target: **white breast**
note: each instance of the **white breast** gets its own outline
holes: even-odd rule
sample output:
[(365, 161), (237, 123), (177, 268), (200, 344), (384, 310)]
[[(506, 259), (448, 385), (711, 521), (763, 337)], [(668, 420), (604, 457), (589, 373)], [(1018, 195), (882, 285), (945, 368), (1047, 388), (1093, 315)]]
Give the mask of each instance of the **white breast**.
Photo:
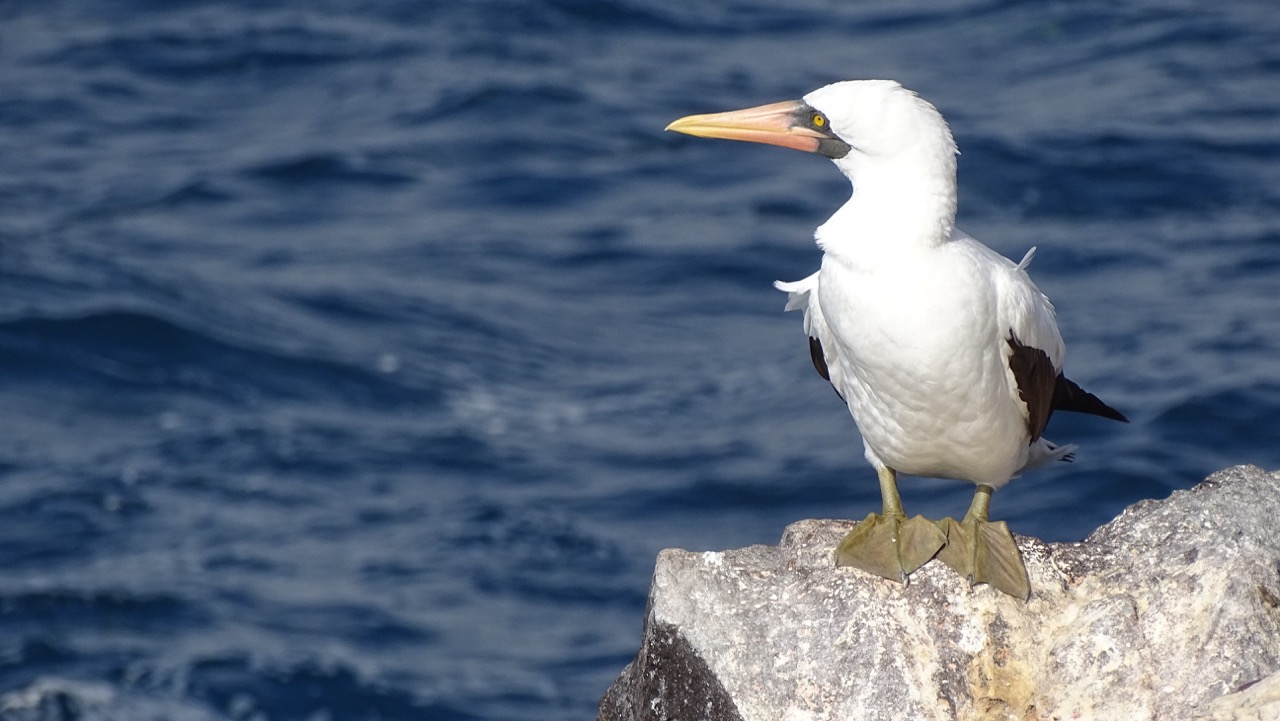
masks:
[(1018, 266), (958, 232), (949, 243), (876, 259), (874, 265), (859, 265), (855, 259), (826, 255), (818, 276), (802, 281), (808, 288), (783, 287), (786, 291), (806, 290), (806, 330), (821, 341), (833, 384), (846, 400), (863, 437), (869, 462), (908, 474), (962, 479), (1000, 487), (1027, 464), (1030, 450), (1026, 410), (1008, 366), (1009, 334), (1046, 351), (1059, 369), (1064, 355), (1050, 304)]

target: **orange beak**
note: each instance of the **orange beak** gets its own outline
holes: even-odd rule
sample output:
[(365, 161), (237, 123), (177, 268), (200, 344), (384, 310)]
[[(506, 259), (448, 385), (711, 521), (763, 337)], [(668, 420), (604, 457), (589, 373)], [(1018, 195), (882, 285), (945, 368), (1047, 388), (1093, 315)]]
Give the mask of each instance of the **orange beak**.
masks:
[(808, 152), (818, 152), (835, 137), (828, 131), (824, 132), (811, 126), (814, 110), (801, 101), (786, 101), (746, 109), (714, 114), (694, 115), (681, 118), (668, 125), (667, 130), (700, 137), (729, 139), (775, 145)]

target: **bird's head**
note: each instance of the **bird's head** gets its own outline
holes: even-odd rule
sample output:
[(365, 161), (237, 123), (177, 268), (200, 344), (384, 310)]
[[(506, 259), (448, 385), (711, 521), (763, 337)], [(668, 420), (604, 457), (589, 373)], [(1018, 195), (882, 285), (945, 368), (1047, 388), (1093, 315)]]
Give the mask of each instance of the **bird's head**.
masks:
[(769, 144), (822, 154), (830, 158), (851, 178), (859, 165), (888, 162), (900, 157), (935, 156), (941, 162), (954, 164), (955, 145), (945, 121), (933, 106), (896, 82), (885, 80), (856, 80), (835, 83), (811, 92), (798, 101), (789, 101), (729, 112), (685, 117), (672, 122), (666, 129), (695, 136), (730, 139)]

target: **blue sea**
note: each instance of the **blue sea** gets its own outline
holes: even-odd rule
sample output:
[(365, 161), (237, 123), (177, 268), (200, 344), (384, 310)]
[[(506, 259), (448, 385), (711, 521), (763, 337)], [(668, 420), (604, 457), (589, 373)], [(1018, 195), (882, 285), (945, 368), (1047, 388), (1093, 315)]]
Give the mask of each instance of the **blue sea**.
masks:
[[(1233, 463), (1280, 468), (1280, 15), (1272, 2), (913, 2), (610, 0), (382, 0), (255, 2), (49, 0), (0, 3), (0, 712), (2, 720), (584, 720), (637, 648), (654, 555), (662, 548), (720, 549), (776, 542), (787, 523), (809, 517), (862, 518), (880, 499), (848, 412), (811, 367), (800, 321), (770, 282), (803, 278), (820, 262), (811, 231), (847, 198), (847, 182), (818, 155), (663, 133), (674, 117), (792, 99), (836, 79), (893, 77), (935, 103), (950, 120), (960, 145), (960, 226), (1012, 259), (1038, 245), (1032, 276), (1058, 307), (1069, 376), (1130, 416), (1131, 424), (1060, 414), (1047, 436), (1082, 445), (1075, 463), (1027, 475), (996, 495), (991, 512), (1021, 533), (1077, 541), (1137, 500), (1163, 497)], [(907, 511), (935, 516), (963, 513), (973, 487), (952, 481), (905, 479)]]

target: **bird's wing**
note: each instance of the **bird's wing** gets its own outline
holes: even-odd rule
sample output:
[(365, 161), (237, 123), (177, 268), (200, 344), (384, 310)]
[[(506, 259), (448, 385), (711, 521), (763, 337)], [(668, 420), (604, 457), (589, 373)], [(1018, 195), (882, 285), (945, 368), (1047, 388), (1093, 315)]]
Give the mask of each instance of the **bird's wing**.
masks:
[[(1090, 414), (1126, 422), (1125, 416), (1062, 375), (1065, 347), (1057, 326), (1054, 309), (1050, 301), (1032, 282), (1026, 270), (1037, 249), (1031, 248), (1019, 263), (1015, 264), (982, 246), (1001, 270), (993, 273), (999, 298), (997, 315), (1001, 320), (1001, 332), (1007, 332), (1008, 360), (1012, 382), (1011, 389), (1026, 406), (1030, 438), (1033, 443), (1040, 437), (1052, 413), (1059, 410)], [(977, 243), (964, 235), (965, 242)]]
[(1033, 443), (1041, 437), (1054, 408), (1055, 391), (1065, 356), (1065, 348), (1057, 326), (1054, 309), (1050, 301), (1035, 285), (1025, 271), (1034, 253), (1034, 248), (1017, 264), (980, 245), (991, 266), (991, 275), (997, 294), (998, 330), (1005, 344), (1010, 390), (1025, 406), (1029, 439)]
[(812, 361), (819, 375), (831, 382), (837, 393), (844, 398), (842, 368), (835, 358), (838, 347), (824, 318), (818, 300), (819, 274), (816, 272), (803, 280), (791, 282), (775, 281), (775, 287), (789, 295), (785, 310), (804, 310), (804, 329), (809, 339), (809, 347)]

